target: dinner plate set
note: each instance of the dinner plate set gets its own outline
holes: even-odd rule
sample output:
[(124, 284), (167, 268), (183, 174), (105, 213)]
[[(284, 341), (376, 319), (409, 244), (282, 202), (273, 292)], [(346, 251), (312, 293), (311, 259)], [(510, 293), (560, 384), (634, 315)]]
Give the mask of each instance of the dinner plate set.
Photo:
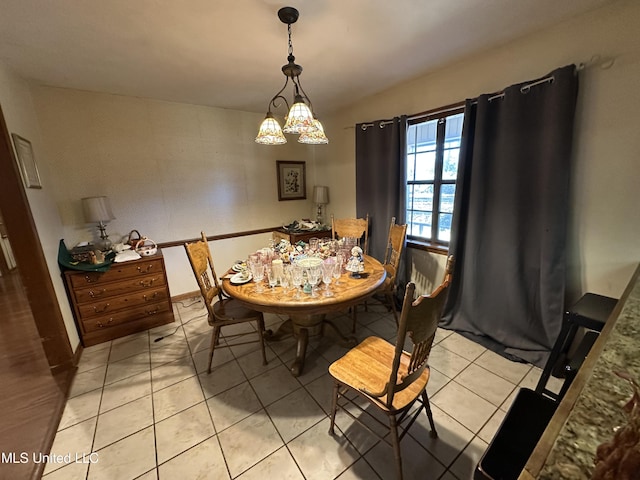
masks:
[(248, 272), (247, 268), (245, 263), (236, 263), (230, 268), (236, 273), (230, 278), (230, 282), (236, 285), (248, 283), (252, 280), (252, 276), (250, 272)]

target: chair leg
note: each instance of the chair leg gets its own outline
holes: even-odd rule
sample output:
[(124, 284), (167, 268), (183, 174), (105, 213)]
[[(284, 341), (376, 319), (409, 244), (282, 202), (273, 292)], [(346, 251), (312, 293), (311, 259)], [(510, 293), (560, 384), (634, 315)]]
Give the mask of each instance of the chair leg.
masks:
[(337, 407), (337, 403), (339, 392), (339, 383), (334, 380), (333, 393), (331, 412), (331, 420), (329, 432), (330, 434), (334, 434), (335, 418)]
[(352, 333), (355, 333), (356, 331), (357, 313), (357, 305), (355, 305), (353, 306), (352, 319), (353, 323), (352, 324)]
[(395, 322), (398, 327), (399, 324), (398, 313), (396, 308), (394, 294), (392, 293), (388, 293), (384, 295), (386, 296), (388, 303), (389, 301), (394, 316)]
[(264, 318), (261, 317), (258, 321), (258, 330), (259, 338), (261, 346), (263, 362), (263, 365), (267, 365), (267, 361), (265, 349), (265, 344), (264, 335), (265, 329)]
[(220, 331), (220, 327), (214, 324), (209, 352), (209, 356), (207, 372), (209, 375), (211, 372), (212, 361), (214, 353), (215, 347), (219, 341)]
[(395, 415), (389, 415), (390, 429), (392, 444), (396, 466), (397, 480), (403, 480), (402, 466), (402, 462), (400, 444), (398, 434), (398, 430), (397, 423)]
[(433, 438), (437, 438), (438, 436), (433, 417), (428, 396), (425, 389), (421, 394), (426, 413), (430, 424), (431, 429), (430, 436)]

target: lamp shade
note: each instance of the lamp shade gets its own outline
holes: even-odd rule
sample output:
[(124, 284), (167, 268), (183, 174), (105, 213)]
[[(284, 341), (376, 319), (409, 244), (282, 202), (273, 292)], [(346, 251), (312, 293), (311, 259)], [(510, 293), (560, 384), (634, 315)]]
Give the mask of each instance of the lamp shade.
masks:
[(282, 132), (280, 125), (269, 111), (266, 116), (261, 125), (257, 136), (255, 142), (259, 144), (272, 145), (277, 145), (286, 143), (287, 141)]
[(319, 204), (329, 204), (329, 195), (327, 186), (314, 186), (313, 195), (314, 203)]
[(329, 142), (324, 132), (324, 130), (321, 124), (318, 120), (314, 118), (312, 123), (316, 128), (316, 130), (311, 132), (306, 132), (299, 135), (298, 141), (299, 143), (308, 144), (326, 144)]
[(288, 113), (285, 125), (282, 130), (286, 133), (293, 133), (297, 134), (314, 131), (316, 128), (313, 123), (314, 118), (310, 109), (303, 100), (301, 96), (296, 95), (294, 103)]
[(96, 223), (107, 222), (116, 219), (112, 212), (109, 198), (105, 196), (99, 196), (97, 197), (88, 197), (82, 198), (82, 203), (84, 216), (86, 223)]

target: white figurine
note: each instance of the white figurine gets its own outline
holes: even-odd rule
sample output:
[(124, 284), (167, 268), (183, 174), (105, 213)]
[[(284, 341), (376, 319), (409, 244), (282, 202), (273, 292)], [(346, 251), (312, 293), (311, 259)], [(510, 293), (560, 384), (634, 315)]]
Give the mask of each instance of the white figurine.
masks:
[(361, 248), (356, 246), (351, 249), (351, 256), (345, 267), (346, 270), (352, 272), (351, 275), (354, 278), (360, 278), (360, 273), (364, 272), (364, 267), (363, 252)]

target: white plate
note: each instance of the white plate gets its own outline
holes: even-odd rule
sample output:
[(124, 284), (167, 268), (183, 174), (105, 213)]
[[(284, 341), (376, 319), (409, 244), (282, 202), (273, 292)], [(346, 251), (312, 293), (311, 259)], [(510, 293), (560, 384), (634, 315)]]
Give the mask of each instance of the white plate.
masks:
[(230, 282), (235, 285), (244, 284), (250, 282), (252, 279), (252, 277), (249, 273), (249, 277), (243, 278), (243, 274), (241, 273), (237, 273), (230, 278)]
[(305, 268), (314, 267), (320, 266), (323, 262), (324, 261), (320, 258), (314, 257), (306, 257), (308, 258), (303, 258), (295, 261), (297, 264)]
[(242, 266), (245, 264), (235, 264), (231, 267), (233, 271), (237, 272), (241, 272), (245, 270), (246, 270), (246, 266)]

